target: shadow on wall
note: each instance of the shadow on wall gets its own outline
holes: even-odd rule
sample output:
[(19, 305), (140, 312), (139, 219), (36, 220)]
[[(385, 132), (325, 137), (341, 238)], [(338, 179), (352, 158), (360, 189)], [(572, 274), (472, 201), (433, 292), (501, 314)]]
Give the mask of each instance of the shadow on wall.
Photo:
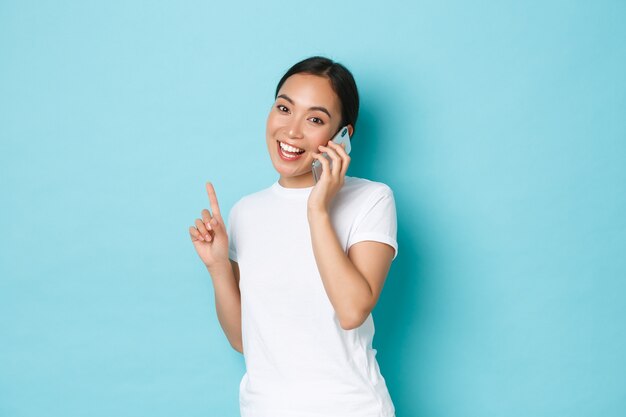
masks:
[(391, 153), (406, 151), (407, 147), (390, 147), (385, 141), (396, 120), (381, 120), (381, 112), (388, 100), (371, 100), (361, 108), (353, 150), (349, 175), (387, 183), (393, 189), (397, 212), (399, 253), (392, 265), (379, 301), (373, 313), (376, 331), (373, 343), (382, 374), (387, 384), (398, 415), (418, 416), (425, 402), (420, 399), (419, 385), (417, 381), (422, 379), (412, 373), (419, 368), (420, 358), (416, 356), (422, 350), (417, 344), (424, 346), (420, 334), (424, 332), (421, 324), (426, 320), (421, 310), (427, 298), (426, 287), (424, 234), (420, 225), (427, 220), (420, 213), (416, 193), (411, 180), (394, 182), (394, 178), (407, 179), (401, 167), (393, 166), (394, 157)]

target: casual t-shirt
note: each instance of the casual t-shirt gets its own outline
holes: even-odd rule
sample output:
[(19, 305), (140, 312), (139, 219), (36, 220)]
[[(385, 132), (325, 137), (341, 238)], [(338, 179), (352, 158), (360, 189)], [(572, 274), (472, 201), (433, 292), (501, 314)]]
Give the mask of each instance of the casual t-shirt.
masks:
[[(342, 329), (325, 290), (315, 261), (307, 217), (307, 200), (312, 188), (284, 188), (277, 182), (268, 188), (244, 197), (235, 204), (229, 215), (230, 258), (239, 263), (243, 348), (246, 370), (239, 387), (241, 417), (392, 417), (395, 410), (377, 362), (372, 344), (375, 328), (371, 313), (360, 327), (349, 330)], [(363, 241), (376, 241), (391, 245), (397, 255), (395, 203), (391, 189), (385, 184), (347, 176), (344, 185), (331, 202), (330, 211), (331, 223), (346, 254), (351, 245)]]

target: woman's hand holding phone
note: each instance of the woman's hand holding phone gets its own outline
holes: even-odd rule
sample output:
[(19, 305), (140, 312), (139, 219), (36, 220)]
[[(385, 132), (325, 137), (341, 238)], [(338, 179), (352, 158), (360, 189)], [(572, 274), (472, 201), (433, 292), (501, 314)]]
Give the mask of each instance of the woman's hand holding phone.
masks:
[[(323, 168), (321, 176), (311, 192), (309, 196), (307, 205), (309, 218), (313, 215), (321, 213), (327, 213), (331, 201), (344, 184), (346, 173), (351, 159), (345, 150), (345, 144), (339, 145), (330, 140), (326, 146), (319, 146), (320, 153), (313, 154), (313, 158), (320, 162)], [(327, 158), (322, 155), (324, 151), (332, 161), (332, 168)]]
[(198, 254), (209, 270), (216, 267), (230, 265), (228, 247), (228, 237), (225, 225), (221, 215), (215, 191), (213, 186), (210, 182), (206, 182), (206, 188), (209, 200), (209, 206), (211, 210), (203, 209), (201, 213), (202, 219), (195, 219), (195, 226), (190, 227), (189, 230), (191, 239)]

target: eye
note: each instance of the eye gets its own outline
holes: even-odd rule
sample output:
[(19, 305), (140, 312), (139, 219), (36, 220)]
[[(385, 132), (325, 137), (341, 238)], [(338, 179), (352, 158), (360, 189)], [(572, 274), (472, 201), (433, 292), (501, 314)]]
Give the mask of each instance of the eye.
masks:
[(315, 117), (312, 117), (310, 120), (315, 123), (320, 125), (324, 124), (323, 120), (319, 118)]
[(290, 110), (287, 107), (281, 104), (280, 104), (275, 107), (281, 112), (287, 112)]

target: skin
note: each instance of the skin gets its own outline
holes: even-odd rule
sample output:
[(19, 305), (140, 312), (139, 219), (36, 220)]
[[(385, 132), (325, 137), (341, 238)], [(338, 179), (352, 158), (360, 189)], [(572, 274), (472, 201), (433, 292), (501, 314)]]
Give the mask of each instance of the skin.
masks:
[[(352, 245), (347, 254), (343, 250), (330, 220), (329, 209), (330, 204), (343, 185), (350, 160), (343, 147), (329, 141), (341, 126), (341, 104), (328, 78), (307, 74), (295, 74), (288, 78), (282, 86), (268, 115), (266, 126), (266, 140), (269, 156), (279, 176), (278, 182), (284, 187), (291, 188), (313, 187), (307, 203), (307, 214), (315, 259), (327, 295), (336, 312), (341, 327), (346, 330), (358, 327), (365, 321), (377, 303), (395, 252), (392, 247), (381, 242), (365, 241)], [(195, 219), (195, 226), (189, 228), (190, 237), (198, 254), (213, 278), (219, 320), (231, 344), (236, 350), (243, 352), (241, 344), (241, 321), (238, 264), (228, 259), (228, 237), (213, 186), (209, 181), (206, 186), (211, 211), (203, 209), (201, 213), (202, 219)], [(287, 161), (280, 158), (277, 140), (306, 151), (297, 160)], [(311, 163), (317, 159), (322, 163), (323, 171), (320, 180), (315, 185), (311, 171)], [(321, 155), (325, 151), (333, 161), (331, 171), (328, 161)], [(353, 134), (353, 127), (348, 125), (349, 133)]]
[[(314, 182), (311, 172), (311, 164), (320, 154), (321, 146), (325, 146), (340, 127), (341, 119), (341, 104), (337, 96), (332, 89), (330, 82), (327, 78), (305, 74), (295, 74), (287, 79), (282, 86), (268, 115), (266, 126), (266, 141), (268, 150), (273, 166), (280, 175), (279, 182), (282, 186), (289, 188), (299, 188), (313, 186)], [(297, 161), (286, 161), (280, 158), (278, 149), (277, 140), (302, 149), (306, 151)], [(353, 134), (353, 128), (349, 125), (349, 134)]]

